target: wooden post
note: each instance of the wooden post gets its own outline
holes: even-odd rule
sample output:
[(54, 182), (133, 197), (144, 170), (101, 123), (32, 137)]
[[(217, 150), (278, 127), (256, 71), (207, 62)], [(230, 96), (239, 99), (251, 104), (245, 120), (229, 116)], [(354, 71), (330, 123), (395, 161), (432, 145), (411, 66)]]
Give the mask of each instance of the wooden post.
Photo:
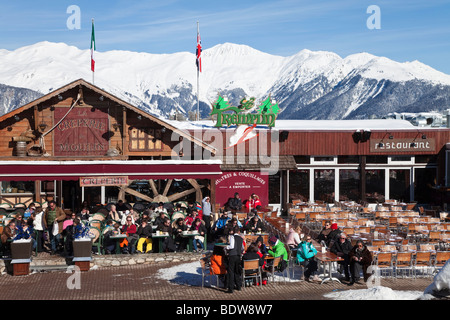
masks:
[(366, 200), (366, 156), (364, 155), (362, 155), (360, 159), (360, 178), (361, 188), (360, 186), (361, 194), (361, 199), (364, 203)]
[(41, 203), (41, 182), (40, 180), (36, 180), (35, 183), (35, 192), (34, 201)]
[(123, 114), (122, 133), (122, 151), (123, 155), (128, 155), (128, 143), (127, 126), (126, 127), (127, 120), (127, 116), (126, 111), (127, 111), (125, 107), (123, 107)]

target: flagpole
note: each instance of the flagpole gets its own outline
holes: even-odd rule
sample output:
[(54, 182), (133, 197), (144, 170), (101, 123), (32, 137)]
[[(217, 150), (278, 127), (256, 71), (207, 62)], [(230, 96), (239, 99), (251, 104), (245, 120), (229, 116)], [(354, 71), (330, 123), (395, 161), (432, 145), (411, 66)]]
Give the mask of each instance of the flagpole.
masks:
[[(96, 71), (92, 70), (92, 84), (95, 85), (94, 78), (95, 72)], [(92, 29), (94, 25), (94, 18), (92, 18)], [(92, 45), (92, 37), (91, 39), (91, 47)], [(92, 53), (92, 48), (91, 50), (91, 55)], [(95, 44), (95, 39), (94, 42)], [(91, 57), (92, 59), (92, 56)]]
[[(198, 122), (200, 120), (199, 107), (199, 67), (197, 67), (197, 118)], [(199, 23), (197, 20), (197, 38), (199, 34)]]

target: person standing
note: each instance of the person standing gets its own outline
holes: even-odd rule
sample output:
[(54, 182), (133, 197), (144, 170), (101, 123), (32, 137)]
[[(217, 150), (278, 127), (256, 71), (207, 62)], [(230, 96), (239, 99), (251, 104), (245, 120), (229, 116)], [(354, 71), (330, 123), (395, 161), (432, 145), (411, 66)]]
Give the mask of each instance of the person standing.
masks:
[(241, 258), (245, 248), (244, 244), (244, 240), (240, 234), (236, 234), (229, 237), (229, 245), (225, 248), (228, 253), (227, 279), (227, 284), (228, 288), (227, 293), (233, 293), (234, 289), (241, 290), (242, 284), (242, 271)]
[[(66, 220), (66, 215), (64, 211), (61, 207), (58, 207), (55, 201), (51, 200), (48, 205), (44, 213), (44, 225), (46, 230), (48, 231), (51, 248), (51, 254), (55, 254), (57, 251), (57, 247), (61, 240), (61, 234), (63, 230), (63, 225), (65, 218)], [(55, 222), (58, 226), (58, 232), (55, 234), (53, 234), (53, 230)]]
[(205, 223), (207, 239), (210, 243), (212, 241), (211, 232), (211, 219), (212, 209), (210, 201), (210, 197), (207, 196), (202, 200), (202, 204), (203, 220)]

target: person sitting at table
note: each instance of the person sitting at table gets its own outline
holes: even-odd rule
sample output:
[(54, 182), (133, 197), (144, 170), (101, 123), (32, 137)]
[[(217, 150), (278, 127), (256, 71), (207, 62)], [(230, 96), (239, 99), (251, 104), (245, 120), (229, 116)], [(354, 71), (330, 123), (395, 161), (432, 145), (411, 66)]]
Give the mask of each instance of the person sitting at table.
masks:
[(149, 213), (145, 210), (139, 218), (135, 219), (135, 224), (139, 226), (142, 225), (143, 221), (145, 220), (147, 221), (147, 225), (150, 225), (151, 228)]
[(364, 282), (367, 282), (369, 276), (367, 273), (368, 268), (371, 264), (373, 259), (372, 254), (362, 240), (358, 240), (354, 246), (349, 253), (351, 280), (349, 284), (352, 285), (356, 282), (358, 283), (360, 279), (360, 274), (362, 270), (363, 276)]
[(225, 210), (228, 211), (237, 212), (241, 211), (243, 204), (238, 192), (236, 192), (233, 198), (229, 198), (225, 206)]
[(129, 209), (130, 206), (126, 204), (125, 204), (123, 200), (118, 200), (117, 204), (116, 202), (116, 207), (118, 211), (124, 212)]
[(297, 249), (299, 245), (301, 242), (300, 235), (301, 231), (301, 227), (302, 226), (298, 225), (294, 228), (290, 228), (288, 235), (286, 239), (286, 243), (291, 250), (293, 249)]
[(140, 237), (139, 238), (137, 245), (137, 252), (142, 253), (144, 253), (144, 249), (143, 248), (145, 243), (145, 254), (152, 250), (152, 226), (149, 224), (147, 219), (143, 219), (137, 230), (136, 234)]
[(228, 221), (224, 229), (224, 233), (223, 233), (227, 238), (229, 235), (233, 235), (236, 234), (240, 232), (240, 228), (238, 225), (238, 220), (234, 217)]
[[(262, 255), (258, 254), (258, 248), (256, 244), (257, 243), (251, 243), (248, 247), (245, 253), (243, 254), (242, 259), (242, 266), (244, 265), (244, 261), (247, 260), (258, 260), (259, 264), (259, 267), (262, 268), (264, 264), (264, 258)], [(246, 280), (245, 286), (250, 286), (253, 284), (259, 285), (259, 283), (255, 279), (253, 283), (249, 280)], [(258, 270), (245, 270), (245, 275), (251, 274), (256, 272)]]
[(246, 203), (246, 211), (249, 212), (253, 209), (255, 209), (257, 210), (262, 208), (262, 204), (259, 198), (259, 196), (254, 193), (251, 195)]
[(136, 234), (137, 230), (136, 226), (132, 221), (132, 217), (128, 216), (126, 220), (126, 224), (121, 227), (122, 234), (126, 234), (128, 236), (121, 243), (120, 245), (122, 249), (122, 253), (128, 254), (129, 253), (134, 253), (136, 248), (135, 247), (136, 243), (138, 239), (138, 235)]
[(120, 222), (122, 217), (120, 213), (117, 210), (115, 205), (111, 205), (110, 210), (106, 219), (110, 219), (114, 221)]
[(32, 213), (34, 213), (36, 209), (36, 207), (34, 203), (31, 203), (25, 211), (23, 217), (25, 220), (29, 218), (30, 217)]
[(17, 230), (16, 228), (16, 224), (14, 220), (11, 220), (6, 227), (4, 227), (1, 237), (1, 241), (3, 246), (3, 251), (5, 255), (9, 255), (11, 251), (11, 249), (10, 242), (7, 240), (12, 240), (16, 234)]
[(78, 215), (77, 215), (80, 220), (83, 221), (89, 221), (90, 216), (90, 212), (88, 207), (83, 207)]
[(268, 250), (266, 245), (264, 244), (264, 240), (262, 236), (258, 236), (255, 242), (256, 242), (258, 249), (261, 254), (265, 256), (268, 254)]
[(131, 210), (127, 210), (122, 214), (121, 223), (122, 226), (126, 224), (128, 217), (131, 217), (132, 220), (132, 224), (135, 224), (135, 218)]
[(263, 232), (265, 231), (265, 227), (263, 222), (259, 219), (258, 215), (255, 215), (247, 224), (244, 229), (245, 230), (252, 233), (258, 233)]
[[(331, 228), (331, 223), (330, 221), (326, 221), (325, 225), (321, 231), (320, 232), (317, 238), (317, 241), (320, 242), (324, 241), (325, 244), (327, 244), (330, 233), (334, 230), (332, 229)], [(337, 224), (336, 225), (337, 227)]]
[(288, 254), (284, 244), (279, 239), (274, 236), (271, 236), (268, 241), (271, 248), (268, 252), (268, 256), (269, 255), (275, 258), (276, 257), (282, 256), (281, 260), (279, 265), (274, 267), (278, 268), (278, 271), (281, 272), (285, 270), (288, 264)]
[(224, 230), (227, 223), (227, 222), (232, 218), (228, 216), (228, 212), (226, 211), (222, 213), (222, 214), (219, 218), (215, 223), (213, 229), (215, 239), (221, 236), (224, 235)]
[(313, 257), (318, 253), (312, 242), (311, 236), (306, 236), (305, 241), (302, 241), (298, 246), (296, 259), (299, 264), (303, 265), (304, 269), (304, 277), (306, 281), (310, 281), (311, 274), (313, 276), (312, 281), (321, 281), (319, 277), (318, 277), (316, 273), (318, 269), (317, 261)]
[(114, 252), (115, 252), (115, 248), (116, 244), (114, 240), (109, 238), (113, 235), (116, 235), (121, 234), (120, 228), (120, 224), (117, 222), (112, 221), (114, 220), (108, 219), (110, 220), (106, 220), (106, 225), (102, 232), (103, 234), (103, 244), (105, 251), (106, 254), (110, 254)]
[(153, 223), (157, 228), (164, 224), (164, 222), (167, 218), (168, 220), (167, 213), (163, 211), (159, 211), (158, 214), (159, 214), (155, 219)]
[(187, 237), (183, 237), (182, 234), (183, 232), (188, 230), (188, 226), (185, 224), (185, 220), (184, 219), (180, 217), (174, 223), (172, 229), (175, 242), (175, 244), (178, 244), (177, 252), (181, 252), (185, 251), (189, 240)]
[(337, 223), (334, 223), (330, 225), (331, 230), (327, 238), (326, 242), (325, 242), (328, 248), (332, 247), (333, 243), (338, 242), (339, 242), (340, 235), (342, 232), (338, 227)]
[(345, 279), (345, 281), (350, 281), (349, 264), (349, 254), (352, 248), (351, 242), (347, 239), (347, 237), (345, 233), (341, 233), (339, 237), (338, 241), (334, 242), (333, 246), (330, 249), (331, 252), (344, 259), (343, 261), (338, 262), (339, 266), (344, 269)]
[(156, 207), (154, 211), (156, 212), (154, 213), (160, 214), (162, 211), (167, 217), (168, 213), (167, 210), (164, 206), (164, 203), (163, 202), (159, 202), (158, 207)]
[(224, 287), (227, 287), (225, 282), (227, 270), (227, 260), (225, 252), (223, 247), (221, 246), (216, 246), (218, 245), (214, 246), (212, 254), (210, 258), (210, 269), (213, 274), (218, 275), (219, 279), (224, 285)]
[[(207, 230), (202, 219), (198, 218), (196, 218), (190, 229), (190, 231), (196, 231), (200, 234), (199, 235), (194, 236), (193, 243), (193, 248), (194, 252), (201, 251), (205, 250), (204, 245), (204, 241)], [(200, 249), (198, 249), (198, 246), (200, 246)]]
[(189, 213), (188, 212), (184, 220), (185, 225), (186, 223), (187, 228), (190, 228), (192, 225), (194, 221), (197, 216), (197, 209), (193, 208)]
[(175, 252), (176, 248), (175, 243), (173, 239), (173, 229), (169, 218), (165, 218), (165, 219), (162, 224), (159, 225), (156, 230), (164, 233), (168, 233), (168, 237), (160, 238), (159, 237), (159, 241), (162, 241), (162, 252)]

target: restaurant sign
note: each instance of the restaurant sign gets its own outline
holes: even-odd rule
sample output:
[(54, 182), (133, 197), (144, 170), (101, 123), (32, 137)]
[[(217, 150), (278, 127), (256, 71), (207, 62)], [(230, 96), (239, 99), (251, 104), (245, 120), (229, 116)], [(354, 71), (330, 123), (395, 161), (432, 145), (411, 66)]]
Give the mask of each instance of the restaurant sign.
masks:
[(417, 139), (391, 139), (382, 141), (372, 140), (370, 142), (370, 152), (418, 152), (435, 152), (435, 138)]
[(129, 185), (128, 176), (99, 176), (97, 177), (80, 177), (80, 187), (89, 187), (110, 186), (125, 186)]
[(256, 107), (256, 113), (251, 112), (255, 105), (255, 98), (245, 99), (241, 99), (240, 103), (238, 107), (232, 106), (221, 96), (219, 94), (219, 97), (213, 105), (212, 108), (211, 116), (216, 115), (217, 117), (217, 121), (214, 127), (226, 127), (236, 125), (266, 125), (270, 127), (274, 127), (279, 110), (278, 104), (272, 104), (270, 96), (260, 104), (262, 105)]

